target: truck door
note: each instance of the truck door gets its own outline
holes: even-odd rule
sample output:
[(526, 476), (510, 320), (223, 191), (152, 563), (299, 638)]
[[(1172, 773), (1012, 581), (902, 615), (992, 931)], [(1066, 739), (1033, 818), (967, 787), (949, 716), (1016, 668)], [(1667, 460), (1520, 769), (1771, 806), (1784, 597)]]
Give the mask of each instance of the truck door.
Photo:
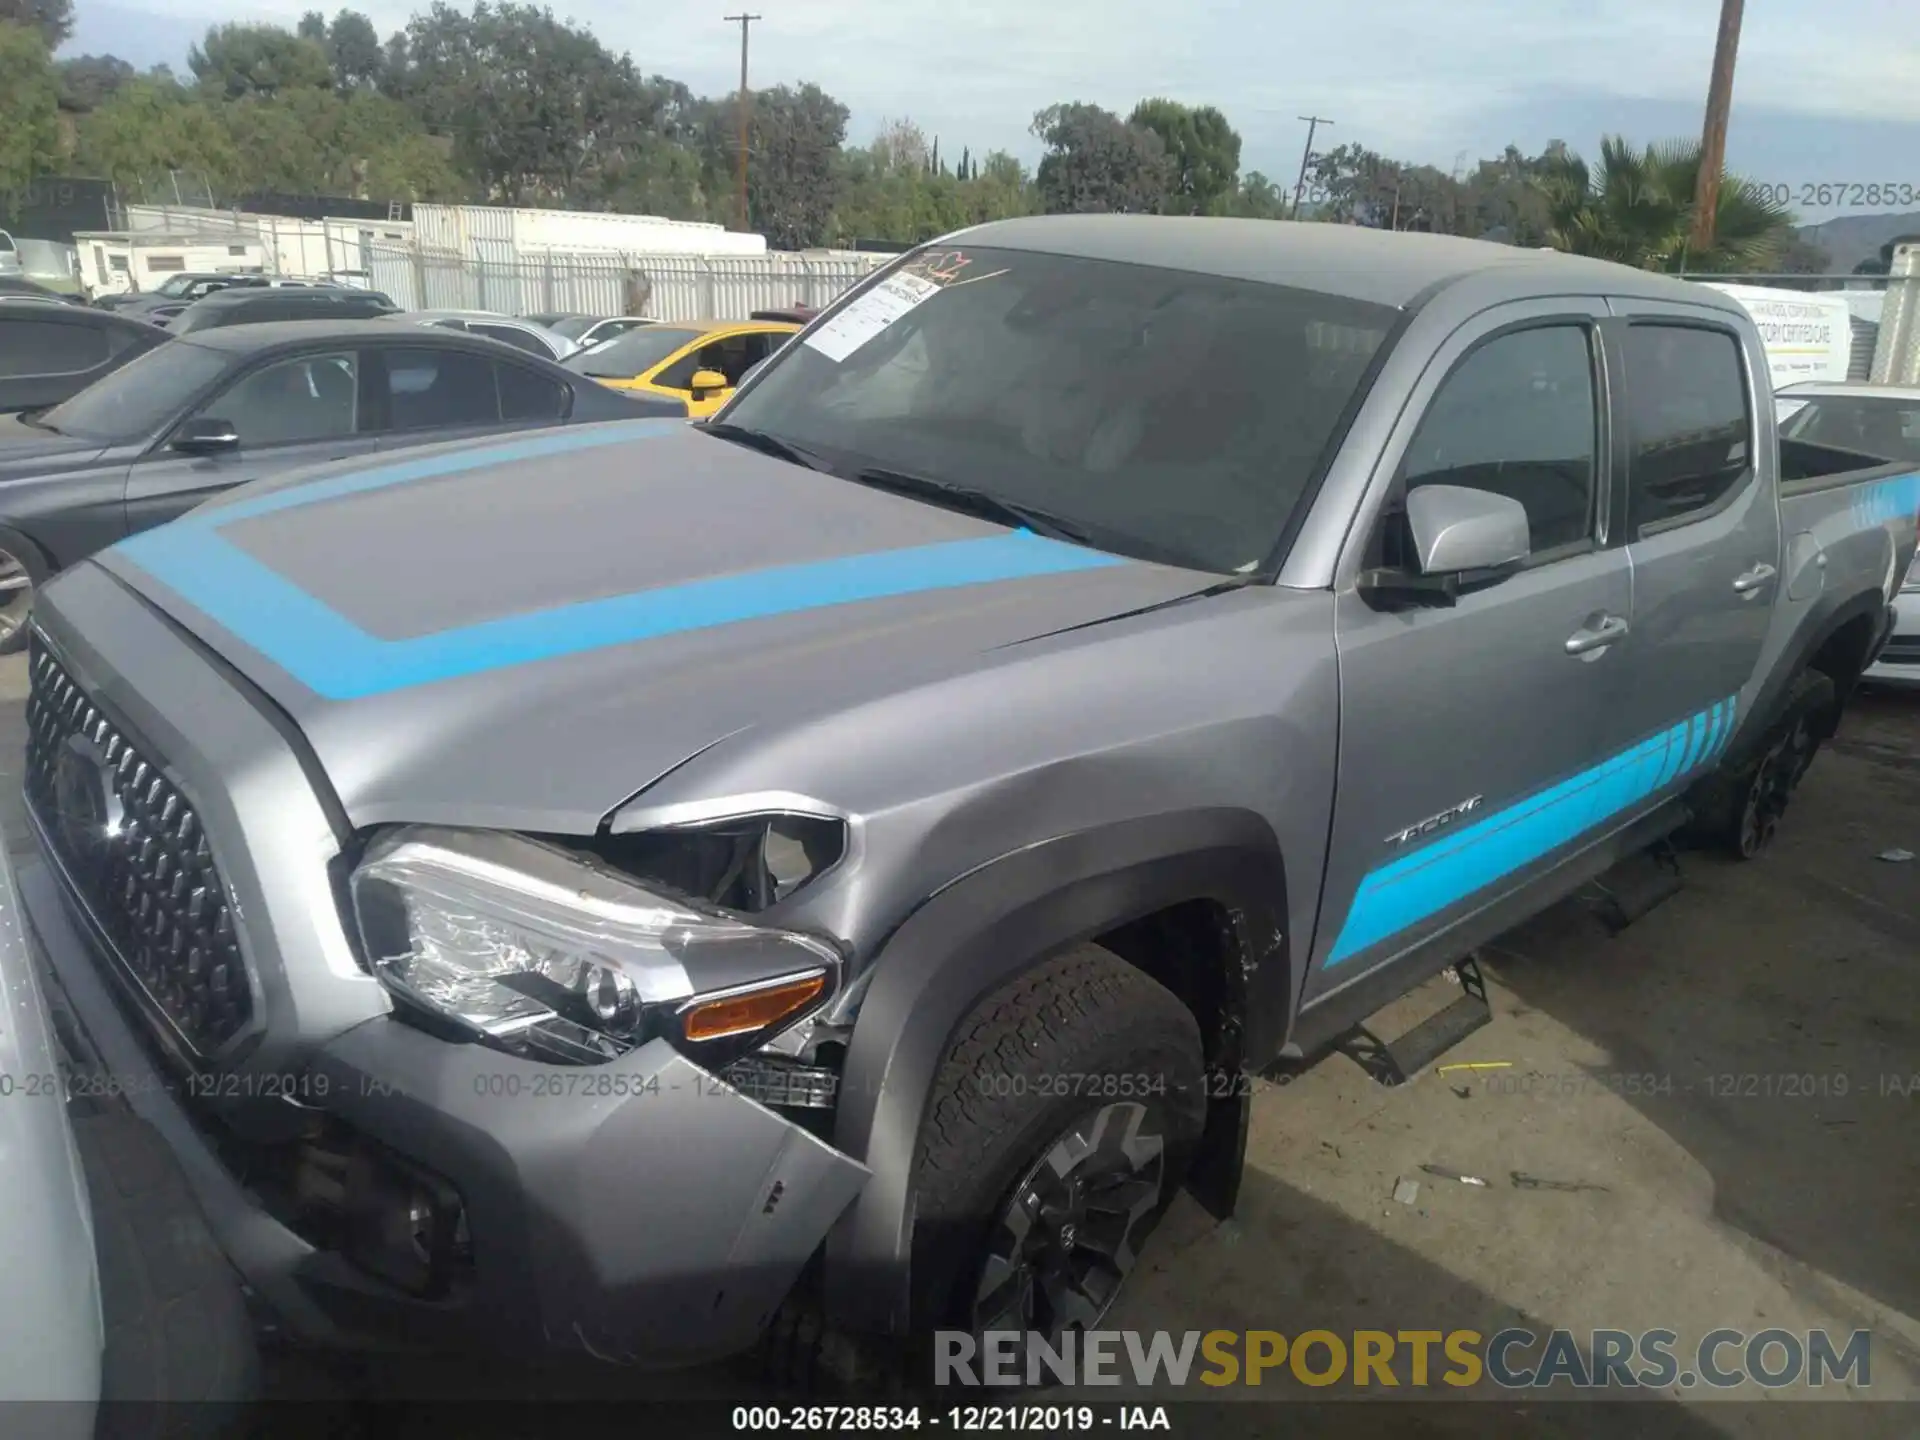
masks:
[(1672, 734), (1677, 754), (1646, 801), (1650, 805), (1680, 787), (1723, 750), (1749, 701), (1778, 589), (1781, 548), (1776, 465), (1758, 448), (1773, 432), (1759, 423), (1759, 406), (1772, 403), (1765, 372), (1752, 366), (1736, 330), (1710, 310), (1636, 301), (1614, 303), (1625, 314), (1606, 328), (1617, 365), (1621, 473), (1615, 517), (1632, 566), (1634, 626), (1621, 658), (1629, 679), (1608, 719), (1608, 741), (1618, 746), (1660, 734)]
[(1606, 382), (1598, 336), (1604, 302), (1554, 299), (1497, 307), (1453, 334), (1429, 365), (1387, 444), (1368, 515), (1355, 539), (1366, 567), (1391, 560), (1405, 494), (1424, 484), (1490, 489), (1522, 502), (1528, 517), (1532, 552), (1518, 573), (1445, 606), (1392, 609), (1347, 584), (1335, 596), (1341, 711), (1336, 805), (1322, 904), (1304, 1000), (1309, 1004), (1378, 971), (1582, 847), (1596, 825), (1588, 779), (1602, 760), (1600, 718), (1618, 699), (1622, 678), (1618, 651), (1630, 624), (1630, 583), (1625, 552), (1604, 539), (1608, 488)]

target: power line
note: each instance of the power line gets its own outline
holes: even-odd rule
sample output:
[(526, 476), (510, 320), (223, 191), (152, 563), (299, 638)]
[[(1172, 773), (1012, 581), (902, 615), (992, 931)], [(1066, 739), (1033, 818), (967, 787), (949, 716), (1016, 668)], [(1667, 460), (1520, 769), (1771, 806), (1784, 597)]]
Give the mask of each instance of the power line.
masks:
[(1722, 0), (1704, 127), (1694, 205), (1693, 223), (1688, 248), (1694, 253), (1705, 254), (1714, 244), (1716, 214), (1731, 103), (1734, 67), (1743, 11), (1743, 0)]
[(1323, 117), (1313, 116), (1296, 117), (1310, 126), (1304, 150), (1290, 218), (1298, 219), (1307, 170), (1312, 157), (1314, 140), (1318, 125), (1322, 124), (1333, 125), (1334, 121)]
[(757, 14), (742, 14), (723, 17), (729, 23), (739, 23), (741, 31), (741, 67), (739, 117), (738, 198), (739, 229), (743, 232), (749, 231), (748, 188), (748, 168), (750, 97), (748, 82), (748, 64), (749, 34), (751, 24), (763, 18)]

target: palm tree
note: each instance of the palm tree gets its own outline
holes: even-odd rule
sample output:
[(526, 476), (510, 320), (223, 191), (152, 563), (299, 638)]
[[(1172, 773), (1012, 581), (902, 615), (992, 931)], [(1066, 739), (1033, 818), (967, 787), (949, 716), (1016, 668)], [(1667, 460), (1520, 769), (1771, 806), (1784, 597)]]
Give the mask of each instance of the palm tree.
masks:
[(1603, 138), (1597, 175), (1580, 157), (1569, 152), (1548, 159), (1540, 184), (1549, 205), (1548, 237), (1555, 248), (1660, 272), (1735, 273), (1769, 270), (1792, 234), (1793, 215), (1766, 191), (1734, 176), (1725, 176), (1717, 194), (1714, 246), (1705, 254), (1687, 252), (1701, 153), (1699, 141), (1667, 141), (1636, 152), (1622, 136)]

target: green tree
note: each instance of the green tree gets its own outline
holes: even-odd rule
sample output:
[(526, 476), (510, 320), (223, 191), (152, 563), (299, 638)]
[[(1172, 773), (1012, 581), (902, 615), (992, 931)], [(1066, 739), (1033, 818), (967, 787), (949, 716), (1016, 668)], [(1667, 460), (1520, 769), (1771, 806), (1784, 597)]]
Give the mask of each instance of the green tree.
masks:
[(224, 105), (218, 113), (236, 159), (230, 178), (238, 189), (316, 194), (353, 194), (385, 199), (445, 200), (463, 197), (470, 188), (445, 151), (400, 103), (367, 91), (338, 92), (308, 87), (274, 96), (253, 96)]
[(386, 53), (371, 20), (360, 12), (343, 9), (329, 22), (321, 12), (309, 11), (303, 15), (296, 30), (299, 36), (320, 46), (328, 57), (334, 88), (342, 90), (380, 87), (386, 63)]
[(203, 97), (168, 81), (142, 78), (127, 83), (78, 124), (78, 159), (84, 172), (114, 181), (130, 198), (167, 195), (169, 173), (178, 172), (199, 176), (214, 186), (229, 184), (239, 170), (239, 159), (220, 117)]
[(1242, 139), (1215, 106), (1189, 107), (1173, 100), (1156, 98), (1140, 101), (1127, 123), (1154, 133), (1160, 140), (1169, 162), (1169, 184), (1164, 208), (1170, 213), (1198, 215), (1223, 213), (1237, 186)]
[(1253, 171), (1246, 174), (1225, 202), (1225, 213), (1238, 217), (1275, 220), (1287, 218), (1291, 207), (1291, 195), (1260, 171)]
[(1170, 167), (1164, 145), (1154, 132), (1128, 124), (1112, 113), (1089, 103), (1066, 103), (1045, 108), (1036, 114), (1030, 130), (1048, 146), (1035, 176), (1045, 210), (1050, 213), (1114, 211), (1138, 213), (1154, 213), (1165, 203), (1170, 181)]
[(0, 25), (13, 24), (37, 31), (49, 53), (58, 48), (71, 34), (73, 26), (72, 0), (0, 0)]
[(1773, 265), (1792, 231), (1792, 215), (1765, 191), (1729, 174), (1722, 177), (1714, 219), (1715, 241), (1705, 253), (1689, 250), (1701, 149), (1697, 141), (1669, 141), (1636, 151), (1622, 136), (1605, 137), (1597, 171), (1569, 152), (1550, 165), (1542, 183), (1547, 202), (1549, 243), (1560, 249), (1657, 271), (1720, 272), (1765, 271)]
[(467, 16), (440, 2), (410, 22), (405, 37), (406, 75), (400, 91), (433, 130), (452, 137), (456, 155), (492, 199), (572, 205), (596, 199), (611, 181), (631, 169), (665, 111), (674, 105), (683, 88), (643, 81), (629, 57), (612, 55), (591, 33), (532, 6), (481, 0)]
[(259, 24), (227, 24), (210, 28), (201, 43), (189, 50), (188, 65), (197, 82), (212, 98), (233, 100), (248, 96), (270, 96), (302, 88), (324, 88), (332, 84), (332, 73), (326, 51), (321, 44), (275, 26)]
[(96, 108), (137, 74), (133, 66), (113, 55), (82, 55), (56, 64), (63, 108), (83, 113)]
[[(781, 86), (753, 93), (749, 126), (749, 223), (776, 249), (800, 249), (827, 244), (832, 238), (832, 221), (838, 197), (839, 163), (848, 115), (847, 108), (814, 84)], [(725, 105), (728, 120), (727, 129), (737, 129), (737, 110)], [(717, 148), (731, 162), (738, 141)], [(709, 139), (710, 158), (716, 150)]]
[(10, 22), (0, 22), (0, 202), (6, 201), (40, 175), (50, 171), (58, 159), (58, 82), (47, 44), (38, 30)]

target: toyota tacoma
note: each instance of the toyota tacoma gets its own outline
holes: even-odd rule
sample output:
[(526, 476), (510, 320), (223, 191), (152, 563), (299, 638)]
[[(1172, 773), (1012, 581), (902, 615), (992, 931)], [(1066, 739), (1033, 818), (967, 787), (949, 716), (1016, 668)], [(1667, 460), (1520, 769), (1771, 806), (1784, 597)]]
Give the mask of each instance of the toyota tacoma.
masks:
[(48, 585), (33, 617), (26, 794), (43, 861), (25, 883), (29, 911), (75, 1014), (126, 1067), (130, 1101), (168, 1138), (236, 1268), (293, 1332), (323, 1342), (476, 1344), (670, 1366), (742, 1350), (797, 1312), (830, 1337), (1018, 1329), (1057, 1337), (1102, 1316), (1177, 1190), (1230, 1213), (1242, 1165), (1251, 1073), (1309, 1054), (1502, 930), (1682, 829), (1754, 857), (1878, 646), (1917, 542), (1915, 467), (1778, 437), (1762, 341), (1739, 304), (1702, 286), (1595, 261), (1443, 237), (1231, 220), (1079, 215), (988, 223), (903, 256), (819, 315), (707, 422), (633, 421), (466, 442), (248, 486), (81, 563)]

